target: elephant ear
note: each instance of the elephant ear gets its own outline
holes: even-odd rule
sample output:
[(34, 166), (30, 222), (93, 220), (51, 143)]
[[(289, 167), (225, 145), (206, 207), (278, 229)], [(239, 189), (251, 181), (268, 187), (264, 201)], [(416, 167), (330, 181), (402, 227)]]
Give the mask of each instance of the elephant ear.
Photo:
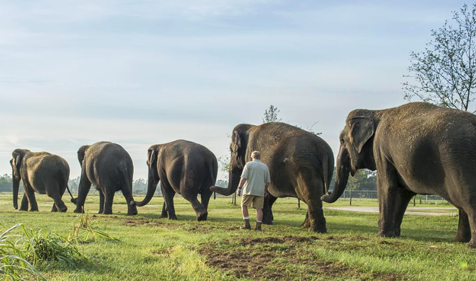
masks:
[(237, 153), (238, 151), (242, 146), (242, 141), (240, 135), (237, 131), (234, 131), (233, 134), (231, 148), (231, 150), (233, 153)]
[(148, 163), (150, 167), (153, 167), (154, 162), (157, 160), (157, 153), (158, 155), (157, 149), (151, 148), (148, 151)]
[(86, 150), (91, 146), (87, 145), (83, 145), (85, 146), (81, 146), (78, 150), (77, 154), (78, 156), (78, 160), (82, 168), (83, 161), (85, 156)]
[(372, 118), (366, 117), (354, 117), (347, 122), (349, 122), (348, 126), (350, 127), (350, 141), (354, 148), (360, 153), (362, 149), (365, 144), (374, 134), (374, 122)]
[(12, 161), (15, 166), (18, 172), (20, 168), (20, 167), (24, 154), (24, 153), (21, 149), (17, 149), (13, 151), (12, 156)]

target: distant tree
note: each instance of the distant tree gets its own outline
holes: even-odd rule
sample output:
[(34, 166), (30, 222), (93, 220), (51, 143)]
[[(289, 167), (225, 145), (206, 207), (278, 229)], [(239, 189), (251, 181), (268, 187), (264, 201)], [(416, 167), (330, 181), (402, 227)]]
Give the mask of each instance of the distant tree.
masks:
[(12, 192), (13, 186), (12, 178), (10, 175), (6, 174), (2, 175), (4, 176), (0, 176), (0, 192)]
[(145, 193), (147, 190), (147, 181), (144, 179), (140, 178), (138, 179), (133, 181), (133, 192), (136, 193)]
[(275, 122), (277, 122), (281, 121), (281, 118), (278, 118), (278, 115), (280, 111), (278, 108), (272, 105), (270, 105), (270, 107), (266, 110), (265, 111), (263, 119), (262, 117), (263, 123)]
[(418, 53), (413, 51), (410, 55), (411, 59), (411, 65), (407, 68), (411, 75), (404, 75), (404, 77), (410, 77), (414, 79), (415, 84), (408, 82), (403, 83), (403, 88), (405, 92), (404, 98), (409, 101), (414, 97), (440, 106), (468, 111), (470, 103), (474, 101), (474, 90), (476, 86), (475, 76), (476, 72), (476, 2), (470, 10), (466, 4), (461, 8), (459, 12), (453, 12), (453, 18), (454, 26), (450, 25), (447, 20), (441, 29), (431, 31), (432, 40), (427, 45), (425, 51)]

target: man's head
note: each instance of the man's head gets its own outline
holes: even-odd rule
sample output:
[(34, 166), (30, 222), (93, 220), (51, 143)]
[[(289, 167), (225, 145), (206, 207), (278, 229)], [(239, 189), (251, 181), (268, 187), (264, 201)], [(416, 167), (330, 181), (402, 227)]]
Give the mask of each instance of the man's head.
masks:
[(258, 151), (253, 151), (251, 154), (252, 159), (255, 160), (260, 160), (260, 152)]

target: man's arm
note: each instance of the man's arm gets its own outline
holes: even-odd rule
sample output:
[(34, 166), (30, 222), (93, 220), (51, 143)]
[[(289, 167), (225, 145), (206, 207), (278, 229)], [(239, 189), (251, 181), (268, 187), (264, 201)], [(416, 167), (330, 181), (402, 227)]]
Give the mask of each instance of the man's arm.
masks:
[(239, 196), (241, 196), (241, 193), (243, 185), (246, 183), (247, 179), (243, 177), (242, 177), (238, 185), (238, 189), (237, 194)]

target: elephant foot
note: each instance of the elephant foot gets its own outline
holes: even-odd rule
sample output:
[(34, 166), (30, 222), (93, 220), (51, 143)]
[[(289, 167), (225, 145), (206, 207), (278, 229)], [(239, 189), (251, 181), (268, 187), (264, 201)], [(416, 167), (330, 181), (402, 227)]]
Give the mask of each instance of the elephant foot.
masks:
[(197, 221), (206, 221), (207, 219), (208, 213), (206, 212), (202, 214), (201, 213), (198, 217), (197, 215)]
[(267, 221), (263, 220), (262, 223), (263, 224), (269, 225), (273, 225), (274, 224), (273, 221), (269, 221), (265, 220)]
[(457, 242), (464, 243), (469, 242), (471, 239), (471, 237), (461, 237), (457, 235), (453, 240), (453, 242)]
[(306, 219), (301, 225), (302, 228), (310, 228), (311, 226), (309, 221), (306, 217)]
[(390, 231), (384, 232), (385, 231), (381, 231), (377, 233), (377, 236), (380, 237), (389, 237), (387, 238), (397, 237), (396, 233), (394, 231)]
[(467, 244), (468, 249), (469, 248), (476, 248), (476, 241), (472, 240)]
[(135, 215), (139, 214), (138, 213), (137, 209), (133, 210), (128, 211), (127, 215), (131, 216)]
[(167, 218), (169, 217), (165, 214), (166, 215), (162, 214), (158, 217), (160, 218), (158, 219)]
[(103, 211), (105, 212), (103, 213), (107, 215), (112, 214), (112, 210), (106, 210), (107, 211)]
[(325, 225), (313, 225), (315, 226), (311, 226), (309, 229), (310, 232), (325, 233), (327, 233), (327, 229)]
[(20, 208), (19, 211), (28, 211), (28, 209), (22, 208)]
[(58, 211), (62, 212), (66, 212), (68, 209), (65, 205), (64, 208), (62, 208)]
[(51, 212), (57, 212), (58, 211), (56, 207), (53, 207), (51, 210)]
[(465, 243), (470, 241), (471, 239), (471, 232), (469, 231), (458, 231), (454, 239), (452, 240), (455, 242), (460, 242)]
[(30, 212), (38, 212), (39, 211), (37, 207), (36, 209), (30, 209)]
[(84, 213), (84, 209), (82, 208), (76, 208), (74, 211), (74, 213)]
[(178, 220), (176, 216), (177, 215), (172, 215), (167, 218), (170, 220)]

